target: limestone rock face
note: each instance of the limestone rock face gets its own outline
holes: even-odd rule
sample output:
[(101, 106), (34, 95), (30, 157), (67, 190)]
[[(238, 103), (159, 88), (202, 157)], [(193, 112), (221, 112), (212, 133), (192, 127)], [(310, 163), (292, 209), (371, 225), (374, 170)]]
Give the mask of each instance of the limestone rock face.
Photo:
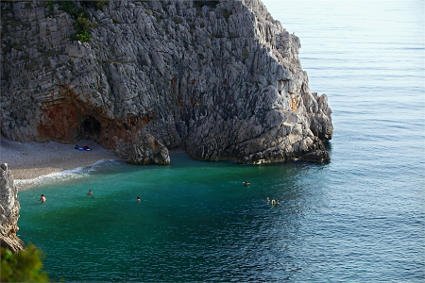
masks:
[(150, 134), (140, 134), (132, 141), (126, 143), (122, 141), (116, 144), (120, 144), (116, 148), (117, 154), (132, 164), (141, 165), (148, 165), (152, 164), (163, 165), (170, 165), (170, 158), (168, 149), (161, 143)]
[(8, 167), (6, 163), (0, 164), (0, 238), (1, 246), (7, 248), (16, 253), (24, 248), (23, 242), (17, 237), (16, 233), (19, 229), (17, 223), (18, 222), (20, 206), (17, 195), (17, 189), (14, 183), (13, 178)]
[(314, 151), (317, 160), (328, 161), (329, 157), (322, 142), (332, 138), (331, 112), (325, 95), (319, 96), (309, 90), (307, 75), (302, 69), (298, 56), (300, 41), (272, 18), (260, 0), (224, 1), (124, 1), (110, 1), (100, 9), (73, 2), (78, 7), (83, 7), (89, 15), (91, 39), (84, 43), (70, 40), (74, 30), (75, 20), (57, 4), (48, 6), (43, 0), (29, 3), (1, 3), (2, 56), (1, 61), (1, 133), (9, 139), (23, 141), (31, 140), (40, 141), (50, 140), (72, 142), (80, 138), (90, 138), (111, 149), (117, 149), (121, 143), (134, 141), (139, 132), (150, 134), (167, 148), (182, 148), (195, 158), (207, 160), (230, 159), (248, 163), (270, 163), (302, 158)]

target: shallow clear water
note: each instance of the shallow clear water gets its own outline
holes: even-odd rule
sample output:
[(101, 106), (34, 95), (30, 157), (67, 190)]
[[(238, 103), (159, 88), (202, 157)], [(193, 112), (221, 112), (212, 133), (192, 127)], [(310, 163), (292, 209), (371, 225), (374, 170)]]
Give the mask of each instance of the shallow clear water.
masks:
[[(425, 277), (425, 84), (424, 1), (349, 1), (264, 1), (274, 17), (281, 21), (283, 26), (301, 38), (301, 61), (310, 78), (310, 87), (313, 91), (327, 92), (333, 112), (335, 132), (331, 145), (331, 164), (315, 165), (302, 163), (267, 166), (247, 166), (228, 163), (212, 163), (195, 161), (180, 153), (172, 154), (173, 165), (169, 167), (138, 167), (112, 162), (107, 162), (84, 174), (81, 179), (54, 185), (48, 185), (20, 193), (21, 213), (19, 235), (27, 242), (33, 242), (46, 253), (45, 266), (52, 278), (73, 281), (196, 281), (200, 280), (235, 281), (259, 280), (328, 281), (423, 281)], [(264, 203), (267, 196), (281, 200), (281, 206), (272, 208)], [(47, 204), (41, 205), (37, 201), (41, 193), (47, 194)], [(85, 195), (90, 187), (94, 192), (94, 198)], [(137, 194), (142, 196), (141, 204), (134, 201)], [(248, 188), (242, 185), (244, 179), (252, 183)]]

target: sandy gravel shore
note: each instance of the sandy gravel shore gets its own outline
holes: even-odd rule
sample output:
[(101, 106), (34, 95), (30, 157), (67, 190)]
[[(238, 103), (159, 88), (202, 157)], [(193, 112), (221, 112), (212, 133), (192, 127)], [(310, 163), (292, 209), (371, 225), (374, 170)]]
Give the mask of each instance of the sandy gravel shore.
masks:
[(90, 165), (100, 160), (119, 159), (115, 154), (103, 148), (99, 145), (91, 141), (82, 140), (76, 144), (89, 146), (94, 150), (90, 151), (81, 151), (74, 149), (74, 144), (63, 144), (52, 142), (39, 143), (37, 142), (31, 142), (23, 143), (11, 141), (1, 137), (0, 148), (0, 162), (8, 164), (15, 179), (32, 179), (40, 176), (65, 170), (69, 170), (79, 167)]

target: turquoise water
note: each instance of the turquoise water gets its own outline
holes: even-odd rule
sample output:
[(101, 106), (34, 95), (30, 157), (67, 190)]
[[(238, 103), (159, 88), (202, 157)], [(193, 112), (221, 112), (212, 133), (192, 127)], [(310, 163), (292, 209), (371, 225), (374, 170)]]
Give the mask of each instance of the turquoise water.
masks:
[[(52, 278), (70, 281), (249, 281), (398, 281), (421, 282), (425, 279), (425, 84), (424, 1), (356, 1), (356, 6), (350, 1), (300, 1), (285, 4), (281, 1), (264, 1), (275, 18), (279, 19), (286, 28), (301, 38), (301, 61), (309, 76), (311, 90), (327, 93), (333, 112), (335, 135), (330, 145), (331, 163), (326, 165), (296, 163), (268, 166), (249, 166), (230, 163), (211, 163), (192, 160), (182, 153), (173, 153), (171, 167), (139, 167), (113, 162), (82, 170), (81, 179), (49, 185), (20, 193), (21, 213), (19, 235), (27, 242), (33, 242), (46, 253), (45, 266)], [(265, 203), (265, 197), (280, 199), (281, 206), (272, 208)], [(37, 200), (42, 192), (47, 196), (47, 204), (41, 205)], [(94, 198), (86, 195), (89, 188), (94, 190)], [(252, 183), (248, 188), (241, 184), (247, 179)], [(135, 202), (137, 194), (142, 196), (142, 203)]]

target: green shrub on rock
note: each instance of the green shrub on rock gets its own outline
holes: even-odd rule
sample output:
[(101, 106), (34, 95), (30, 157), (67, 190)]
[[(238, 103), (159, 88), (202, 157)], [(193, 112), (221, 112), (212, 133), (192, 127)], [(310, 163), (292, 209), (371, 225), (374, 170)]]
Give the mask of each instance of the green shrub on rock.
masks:
[(83, 31), (78, 33), (77, 33), (73, 35), (72, 39), (75, 40), (77, 40), (81, 42), (88, 42), (90, 39), (90, 33), (87, 31)]
[(82, 42), (88, 42), (90, 39), (90, 24), (89, 15), (87, 11), (83, 7), (79, 7), (72, 1), (57, 1), (60, 10), (62, 10), (69, 14), (75, 21), (74, 27), (76, 31), (76, 33), (70, 37), (73, 40), (78, 40)]
[(90, 35), (89, 31), (90, 27), (90, 23), (88, 17), (85, 17), (83, 13), (81, 13), (78, 17), (74, 26), (77, 32), (74, 35), (75, 39), (76, 39), (82, 42), (88, 42), (90, 39)]
[(42, 252), (33, 245), (28, 245), (25, 249), (16, 254), (14, 254), (8, 249), (1, 247), (1, 257), (0, 280), (2, 282), (49, 282), (48, 276), (46, 272), (42, 271), (42, 264), (41, 259), (45, 257)]

